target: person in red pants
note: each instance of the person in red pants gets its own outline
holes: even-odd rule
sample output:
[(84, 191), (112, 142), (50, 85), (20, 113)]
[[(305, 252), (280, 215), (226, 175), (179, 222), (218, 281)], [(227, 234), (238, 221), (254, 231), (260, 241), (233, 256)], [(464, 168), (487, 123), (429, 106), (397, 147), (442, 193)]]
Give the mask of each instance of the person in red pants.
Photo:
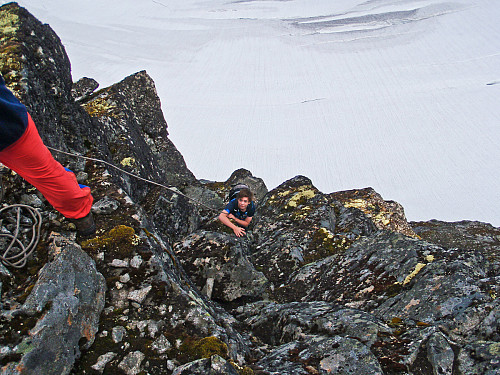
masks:
[(26, 108), (13, 94), (6, 86), (4, 79), (0, 74), (0, 162), (17, 173), (40, 191), (50, 204), (63, 215), (74, 223), (80, 236), (88, 237), (95, 233), (96, 227), (91, 212), (93, 198), (89, 187), (78, 184), (76, 176), (56, 161), (41, 139), (34, 123)]

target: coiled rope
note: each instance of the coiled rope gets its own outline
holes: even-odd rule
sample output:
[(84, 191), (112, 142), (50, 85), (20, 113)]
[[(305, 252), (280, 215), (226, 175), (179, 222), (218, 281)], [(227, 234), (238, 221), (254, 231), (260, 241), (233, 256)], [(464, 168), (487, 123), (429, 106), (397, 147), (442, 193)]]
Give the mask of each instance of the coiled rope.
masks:
[[(21, 268), (25, 266), (28, 258), (34, 250), (39, 242), (42, 220), (41, 216), (38, 210), (30, 206), (22, 204), (15, 204), (0, 209), (0, 214), (7, 210), (16, 209), (16, 220), (14, 234), (8, 233), (0, 233), (0, 238), (4, 238), (11, 242), (9, 244), (0, 254), (0, 259), (5, 265), (17, 268)], [(23, 226), (27, 227), (31, 226), (31, 238), (28, 244), (26, 246), (19, 238), (21, 229)], [(33, 223), (25, 225), (21, 222), (22, 218), (21, 214), (23, 209), (31, 216)]]

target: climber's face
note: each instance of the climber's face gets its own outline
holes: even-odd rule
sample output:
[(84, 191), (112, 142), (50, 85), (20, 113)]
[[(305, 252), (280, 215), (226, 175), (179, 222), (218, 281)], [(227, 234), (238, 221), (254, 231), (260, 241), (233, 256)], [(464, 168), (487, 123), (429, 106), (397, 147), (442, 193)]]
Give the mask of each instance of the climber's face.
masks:
[(238, 207), (240, 211), (245, 212), (250, 202), (248, 197), (241, 197), (243, 198), (238, 198)]

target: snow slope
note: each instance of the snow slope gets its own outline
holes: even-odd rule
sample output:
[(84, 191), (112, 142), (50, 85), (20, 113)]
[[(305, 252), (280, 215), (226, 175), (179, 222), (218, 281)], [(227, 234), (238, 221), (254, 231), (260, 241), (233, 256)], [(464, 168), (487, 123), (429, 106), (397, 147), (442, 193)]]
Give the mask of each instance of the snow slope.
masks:
[(156, 83), (171, 138), (185, 158), (188, 166), (198, 178), (225, 180), (238, 167), (248, 168), (271, 188), (298, 174), (307, 175), (323, 193), (371, 186), (385, 198), (401, 202), (410, 220), (482, 220), (500, 227), (500, 105), (500, 2), (496, 0), (246, 0), (238, 1), (208, 0), (87, 0), (19, 0), (20, 4), (53, 28), (63, 41), (71, 60), (74, 80), (86, 76), (95, 78), (103, 88), (145, 68)]

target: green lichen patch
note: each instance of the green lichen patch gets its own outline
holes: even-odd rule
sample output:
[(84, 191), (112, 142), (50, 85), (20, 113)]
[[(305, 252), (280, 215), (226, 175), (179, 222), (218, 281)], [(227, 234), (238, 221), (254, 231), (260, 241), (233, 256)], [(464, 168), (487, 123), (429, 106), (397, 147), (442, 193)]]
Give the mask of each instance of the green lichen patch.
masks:
[(303, 185), (301, 186), (295, 187), (292, 189), (284, 189), (276, 191), (273, 195), (271, 195), (267, 201), (267, 204), (274, 207), (282, 207), (286, 211), (292, 211), (298, 208), (302, 208), (302, 206), (306, 204), (313, 198), (318, 194), (318, 190), (310, 185)]
[(209, 358), (214, 355), (218, 355), (226, 360), (230, 363), (239, 375), (253, 375), (254, 371), (249, 366), (239, 366), (233, 359), (229, 357), (228, 348), (224, 342), (215, 336), (200, 338), (194, 335), (192, 336), (185, 331), (187, 330), (180, 330), (176, 328), (163, 331), (163, 334), (170, 343), (174, 344), (171, 349), (167, 352), (168, 358), (173, 359), (180, 364), (184, 364), (199, 359)]
[(177, 358), (181, 363), (185, 363), (204, 358), (208, 358), (216, 354), (227, 360), (228, 358), (228, 348), (226, 344), (218, 338), (214, 336), (199, 339), (192, 337), (186, 337), (180, 346)]

